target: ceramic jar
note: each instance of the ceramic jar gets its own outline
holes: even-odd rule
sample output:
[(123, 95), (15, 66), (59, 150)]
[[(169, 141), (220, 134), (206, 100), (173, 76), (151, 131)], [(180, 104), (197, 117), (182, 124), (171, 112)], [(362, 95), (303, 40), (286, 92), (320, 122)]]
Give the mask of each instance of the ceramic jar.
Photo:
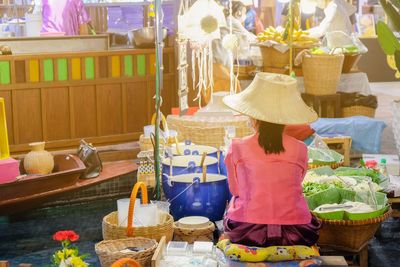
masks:
[(54, 167), (54, 160), (52, 155), (44, 149), (45, 147), (45, 142), (36, 142), (28, 144), (32, 150), (25, 156), (24, 161), (24, 168), (27, 174), (41, 174), (43, 175), (51, 173)]

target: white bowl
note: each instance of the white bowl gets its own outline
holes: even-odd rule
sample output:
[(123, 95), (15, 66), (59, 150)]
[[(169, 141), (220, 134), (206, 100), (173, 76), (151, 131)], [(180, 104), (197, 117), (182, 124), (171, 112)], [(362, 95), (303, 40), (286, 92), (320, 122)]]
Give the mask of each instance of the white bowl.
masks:
[(209, 222), (209, 220), (207, 217), (197, 216), (190, 216), (182, 218), (177, 222), (179, 222), (179, 226), (186, 228), (202, 228), (207, 226)]

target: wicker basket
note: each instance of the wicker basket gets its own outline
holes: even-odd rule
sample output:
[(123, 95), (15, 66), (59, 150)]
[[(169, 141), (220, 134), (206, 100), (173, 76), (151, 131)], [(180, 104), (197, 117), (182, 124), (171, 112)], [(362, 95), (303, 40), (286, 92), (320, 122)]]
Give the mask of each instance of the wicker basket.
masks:
[(353, 106), (347, 107), (342, 108), (342, 116), (344, 117), (361, 116), (365, 116), (373, 118), (375, 117), (375, 110), (374, 108), (357, 105)]
[[(139, 142), (140, 150), (143, 151), (149, 151), (154, 149), (153, 146), (153, 142), (150, 137), (145, 137), (143, 133), (139, 138)], [(168, 139), (162, 138), (160, 138), (160, 144), (161, 150), (167, 144), (171, 144), (178, 143), (178, 137), (169, 137)], [(161, 115), (161, 121), (165, 132), (169, 132), (169, 129), (168, 124), (164, 115), (162, 113)], [(156, 118), (156, 114), (154, 113), (152, 117), (151, 124), (151, 125), (155, 125)]]
[(343, 162), (328, 164), (313, 164), (309, 163), (308, 165), (308, 169), (314, 169), (326, 166), (328, 166), (332, 169), (335, 169), (340, 167), (344, 165), (344, 161), (341, 161)]
[(102, 225), (102, 232), (104, 240), (109, 240), (122, 239), (128, 237), (143, 237), (153, 239), (159, 241), (162, 236), (166, 236), (166, 241), (168, 242), (172, 240), (173, 234), (173, 218), (170, 214), (163, 212), (159, 213), (161, 214), (160, 219), (161, 223), (157, 225), (153, 226), (139, 227), (132, 227), (133, 218), (134, 210), (134, 204), (139, 187), (142, 191), (142, 202), (146, 204), (147, 202), (147, 192), (146, 187), (144, 183), (138, 182), (135, 186), (132, 191), (131, 196), (131, 201), (129, 206), (128, 217), (128, 227), (118, 225), (118, 212), (113, 212), (107, 215), (103, 218)]
[(178, 132), (179, 136), (186, 140), (189, 140), (198, 145), (205, 145), (218, 148), (224, 145), (225, 129), (226, 126), (234, 126), (236, 130), (236, 137), (244, 137), (252, 134), (254, 130), (251, 127), (249, 121), (246, 117), (221, 118), (217, 117), (206, 117), (206, 119), (202, 119), (191, 116), (183, 116), (179, 117), (170, 115), (167, 119), (170, 127)]
[(390, 208), (386, 213), (379, 217), (370, 219), (362, 220), (328, 220), (322, 219), (322, 227), (320, 231), (319, 239), (317, 243), (322, 246), (328, 246), (336, 249), (353, 252), (357, 252), (368, 243), (368, 242), (374, 235), (380, 225), (380, 223), (387, 219), (391, 215), (392, 209)]
[[(262, 55), (264, 71), (267, 71), (268, 68), (279, 68), (281, 69), (286, 67), (289, 66), (289, 61), (290, 55), (289, 50), (283, 53), (279, 51), (272, 46), (268, 47), (269, 46), (260, 46), (261, 51)], [(303, 50), (308, 48), (294, 48), (293, 51), (293, 59)]]
[(306, 53), (303, 58), (302, 66), (304, 81), (305, 93), (313, 95), (331, 95), (336, 93), (338, 84), (340, 80), (344, 57), (343, 55), (313, 55)]
[(360, 59), (361, 58), (361, 54), (344, 54), (344, 60), (342, 69), (342, 73), (347, 73), (351, 72), (351, 71), (356, 65)]
[(213, 233), (215, 229), (215, 227), (214, 223), (210, 222), (209, 222), (207, 226), (202, 228), (186, 228), (179, 226), (179, 222), (175, 222), (174, 225), (174, 240), (177, 241), (185, 241), (189, 243), (190, 244), (194, 243), (196, 241), (213, 241)]
[[(137, 237), (135, 238), (129, 238), (114, 240), (108, 240), (102, 241), (96, 244), (95, 247), (96, 254), (97, 254), (100, 261), (102, 267), (109, 267), (116, 261), (122, 258), (131, 258), (139, 262), (143, 267), (150, 266), (152, 257), (157, 247), (157, 243), (155, 240), (141, 237)], [(135, 252), (120, 252), (124, 250), (129, 247), (134, 247), (143, 248), (143, 251)]]

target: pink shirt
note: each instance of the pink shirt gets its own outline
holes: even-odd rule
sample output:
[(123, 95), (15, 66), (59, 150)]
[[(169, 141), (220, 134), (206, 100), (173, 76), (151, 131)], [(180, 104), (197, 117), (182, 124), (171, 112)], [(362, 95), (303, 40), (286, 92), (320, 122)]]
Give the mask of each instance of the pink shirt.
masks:
[(311, 222), (311, 215), (304, 197), (302, 193), (302, 183), (307, 167), (308, 158), (305, 144), (287, 135), (283, 134), (283, 144), (285, 149), (284, 153), (267, 155), (258, 143), (258, 133), (243, 139), (234, 139), (226, 156), (225, 163), (227, 168), (229, 187), (233, 196), (227, 214), (228, 218), (235, 221), (258, 224), (271, 224), (284, 225), (307, 224)]
[(79, 26), (86, 23), (90, 21), (89, 16), (86, 11), (82, 0), (42, 0), (42, 32), (63, 32), (67, 35), (79, 35)]

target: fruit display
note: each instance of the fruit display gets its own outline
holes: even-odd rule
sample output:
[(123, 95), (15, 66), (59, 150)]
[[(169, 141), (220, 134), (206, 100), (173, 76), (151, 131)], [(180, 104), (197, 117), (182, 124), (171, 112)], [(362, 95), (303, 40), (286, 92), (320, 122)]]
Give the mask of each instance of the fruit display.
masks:
[[(258, 34), (257, 37), (258, 42), (261, 43), (269, 41), (274, 42), (278, 44), (288, 44), (289, 40), (287, 36), (287, 31), (285, 34), (285, 29), (280, 27), (276, 28), (270, 26), (264, 30), (264, 32)], [(308, 32), (300, 30), (294, 30), (293, 35), (293, 45), (296, 47), (310, 47), (318, 44), (320, 39), (309, 36)]]
[(338, 54), (357, 54), (361, 53), (360, 49), (357, 46), (353, 45), (347, 45), (340, 48), (337, 48), (332, 51), (327, 47), (314, 47), (310, 49), (310, 53), (319, 55), (318, 54), (322, 55), (323, 54), (331, 54), (329, 53)]

